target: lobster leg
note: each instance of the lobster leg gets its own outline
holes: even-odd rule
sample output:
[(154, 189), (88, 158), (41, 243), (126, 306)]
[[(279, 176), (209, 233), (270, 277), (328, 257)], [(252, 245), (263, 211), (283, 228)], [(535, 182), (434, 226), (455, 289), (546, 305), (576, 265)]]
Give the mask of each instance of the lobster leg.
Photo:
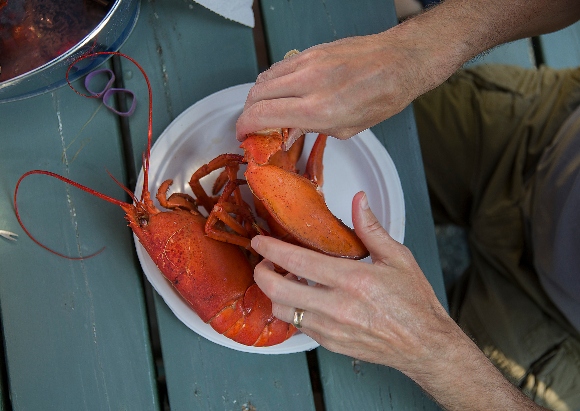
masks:
[(174, 209), (178, 208), (185, 209), (198, 214), (196, 202), (192, 197), (187, 194), (183, 193), (174, 193), (167, 199), (167, 192), (174, 180), (168, 179), (161, 184), (156, 195), (156, 197), (159, 202), (161, 206), (167, 209)]
[[(253, 229), (251, 233), (242, 225), (237, 222), (230, 214), (241, 215), (245, 218), (253, 218), (247, 208), (231, 203), (218, 203), (214, 207), (206, 222), (205, 231), (208, 236), (216, 240), (238, 245), (246, 249), (250, 249), (250, 240), (252, 235), (257, 235), (257, 231)], [(219, 220), (234, 231), (233, 233), (214, 228)]]
[[(197, 203), (204, 207), (209, 214), (215, 204), (215, 200), (209, 197), (201, 185), (199, 180), (214, 171), (221, 168), (226, 167), (228, 174), (229, 180), (233, 181), (233, 180), (237, 179), (237, 173), (239, 166), (239, 164), (243, 162), (243, 156), (236, 154), (222, 154), (196, 170), (190, 179), (189, 184), (197, 200)], [(236, 200), (240, 203), (242, 202), (241, 193), (237, 189), (235, 193)]]
[[(232, 181), (228, 181), (218, 201), (214, 206), (206, 221), (205, 231), (208, 236), (216, 240), (238, 245), (246, 249), (251, 250), (250, 243), (251, 238), (259, 233), (255, 219), (250, 210), (249, 206), (241, 198), (240, 203), (234, 196), (232, 202), (232, 193), (239, 192), (239, 185), (247, 184), (245, 180), (237, 179)], [(218, 222), (222, 222), (234, 232), (228, 232), (216, 227)], [(236, 215), (235, 219), (232, 215)]]
[(305, 172), (304, 177), (310, 180), (320, 188), (323, 184), (323, 156), (326, 146), (327, 139), (327, 135), (319, 134), (311, 150), (307, 163)]

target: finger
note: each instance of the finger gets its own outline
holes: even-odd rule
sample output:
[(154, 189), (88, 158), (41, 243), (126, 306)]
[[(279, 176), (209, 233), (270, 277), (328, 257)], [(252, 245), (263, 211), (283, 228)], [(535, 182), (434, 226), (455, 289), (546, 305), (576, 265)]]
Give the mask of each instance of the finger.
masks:
[(248, 93), (244, 107), (246, 109), (257, 102), (263, 100), (270, 100), (289, 97), (300, 96), (304, 95), (304, 88), (302, 85), (303, 81), (299, 81), (299, 76), (294, 73), (290, 73), (280, 77), (273, 78), (267, 81), (263, 80), (262, 81), (260, 75)]
[[(283, 321), (288, 322), (292, 322), (293, 318), (292, 317), (294, 312), (296, 308), (286, 305), (280, 303), (272, 300), (272, 312), (275, 317)], [(267, 260), (263, 260), (265, 266), (258, 268), (257, 283), (260, 288), (260, 284), (270, 292), (268, 287), (263, 281), (268, 281), (266, 276), (268, 276), (272, 273), (267, 273), (267, 271), (271, 271), (273, 269), (273, 265)], [(289, 273), (284, 276), (287, 280), (298, 282), (303, 284), (307, 284), (306, 279), (299, 279), (295, 274)]]
[(259, 83), (267, 81), (293, 73), (300, 65), (300, 53), (294, 53), (288, 52), (284, 59), (273, 64), (272, 64), (270, 68), (260, 73), (255, 83)]
[(332, 346), (336, 346), (336, 336), (342, 337), (338, 340), (344, 340), (345, 331), (343, 326), (332, 318), (327, 315), (308, 310), (304, 310), (301, 315), (295, 307), (285, 306), (273, 303), (273, 313), (276, 318), (291, 324), (297, 325), (294, 320), (300, 319), (299, 323), (300, 327), (297, 327), (299, 330), (327, 348)]
[[(291, 305), (287, 305), (272, 301), (272, 312), (275, 317), (283, 321), (297, 325), (295, 321), (298, 320), (300, 325), (296, 328), (300, 328), (302, 332), (309, 333), (309, 330), (316, 330), (317, 334), (325, 332), (324, 328), (332, 321), (325, 313), (320, 313), (316, 308), (311, 309), (306, 305), (296, 304), (295, 300)], [(294, 281), (300, 281), (293, 274), (289, 274), (285, 277), (288, 279), (294, 278)], [(299, 314), (301, 310), (303, 314)]]
[(368, 203), (368, 199), (365, 192), (360, 192), (354, 195), (352, 206), (352, 215), (354, 228), (356, 233), (363, 242), (369, 251), (373, 262), (383, 262), (387, 263), (394, 258), (403, 254), (408, 250), (403, 246), (392, 238), (386, 230), (382, 226), (370, 208)]
[(287, 273), (284, 277), (289, 280), (290, 280), (301, 283), (302, 284), (308, 285), (308, 283), (306, 279), (304, 278), (300, 278), (295, 275), (291, 273)]
[(283, 147), (284, 151), (288, 151), (292, 146), (297, 139), (301, 137), (301, 136), (310, 132), (310, 130), (304, 130), (297, 128), (291, 128), (288, 133), (288, 137)]
[(335, 304), (331, 304), (332, 296), (328, 288), (317, 286), (309, 286), (303, 281), (294, 280), (280, 275), (275, 272), (271, 263), (264, 260), (256, 266), (254, 274), (254, 279), (257, 285), (272, 302), (272, 312), (274, 316), (286, 322), (292, 323), (294, 314), (297, 308), (305, 310), (312, 314), (316, 314), (316, 320), (311, 322), (312, 326), (319, 327), (322, 319), (327, 318), (332, 314), (331, 309)]
[(302, 331), (311, 330), (316, 330), (317, 332), (321, 332), (325, 322), (321, 321), (322, 317), (314, 311), (273, 303), (272, 307), (273, 315), (277, 318), (283, 321), (294, 325)]
[(243, 141), (248, 134), (261, 130), (272, 128), (290, 128), (297, 127), (299, 123), (312, 121), (308, 112), (305, 112), (302, 98), (298, 97), (286, 97), (288, 98), (269, 99), (261, 100), (251, 105), (245, 109), (239, 117), (236, 123), (236, 137), (239, 141)]
[(312, 301), (317, 301), (322, 298), (321, 293), (322, 289), (318, 287), (311, 287), (304, 281), (296, 281), (289, 277), (282, 276), (275, 271), (274, 266), (271, 262), (265, 259), (257, 265), (254, 270), (254, 279), (261, 290), (275, 303), (287, 306), (293, 306), (298, 305), (312, 308)]
[(340, 276), (356, 268), (352, 265), (359, 262), (329, 256), (267, 236), (255, 236), (251, 242), (252, 248), (264, 257), (288, 271), (314, 282), (331, 287), (341, 283)]

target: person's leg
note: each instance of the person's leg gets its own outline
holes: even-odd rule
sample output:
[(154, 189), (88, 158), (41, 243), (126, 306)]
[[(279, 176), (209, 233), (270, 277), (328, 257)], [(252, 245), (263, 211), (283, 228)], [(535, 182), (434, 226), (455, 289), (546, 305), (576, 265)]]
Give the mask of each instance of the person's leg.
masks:
[[(484, 196), (519, 198), (524, 178), (529, 179), (544, 148), (551, 140), (561, 125), (580, 100), (580, 89), (575, 89), (580, 79), (580, 72), (576, 70), (529, 70), (513, 66), (488, 65), (458, 72), (442, 85), (419, 98), (413, 103), (434, 216), (437, 223), (451, 223), (462, 226), (469, 226)], [(504, 193), (489, 193), (496, 168), (500, 166), (512, 171), (510, 177), (517, 185), (510, 188), (508, 184), (499, 184), (497, 189)], [(524, 164), (512, 164), (517, 160)]]
[(533, 184), (535, 167), (545, 147), (549, 145), (561, 124), (580, 102), (580, 70), (530, 70), (506, 66), (483, 66), (458, 73), (446, 83), (417, 100), (414, 106), (434, 216), (436, 223), (451, 223), (467, 227), (472, 260), (471, 265), (450, 296), (451, 314), (508, 378), (539, 403), (560, 410), (580, 408), (580, 341), (577, 333), (567, 322), (543, 292), (532, 266), (522, 207)]

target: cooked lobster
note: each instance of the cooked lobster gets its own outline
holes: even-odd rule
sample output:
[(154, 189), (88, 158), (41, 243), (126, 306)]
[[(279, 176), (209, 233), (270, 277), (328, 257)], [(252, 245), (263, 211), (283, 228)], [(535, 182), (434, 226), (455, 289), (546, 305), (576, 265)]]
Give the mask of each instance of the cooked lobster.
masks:
[[(320, 189), (323, 180), (322, 171), (322, 158), (328, 136), (320, 134), (317, 139), (309, 156), (304, 175), (298, 174), (295, 166), (302, 149), (303, 137), (287, 152), (281, 149), (288, 136), (286, 129), (266, 131), (249, 135), (240, 147), (244, 149), (244, 155), (227, 154), (218, 157), (194, 173), (189, 184), (199, 200), (208, 198), (198, 180), (226, 162), (233, 163), (248, 164), (244, 175), (248, 185), (254, 196), (257, 213), (267, 222), (271, 231), (278, 237), (333, 256), (360, 259), (368, 256), (368, 251), (352, 229), (347, 226), (328, 209)], [(218, 240), (231, 242), (248, 248), (250, 240), (236, 229), (237, 225), (228, 217), (223, 208), (224, 200), (220, 200), (210, 213), (206, 227), (208, 235)], [(214, 229), (215, 223), (219, 219), (231, 228), (237, 233), (222, 233)], [(217, 191), (214, 186), (214, 196)]]
[[(288, 152), (281, 151), (281, 145), (288, 134), (278, 130), (251, 136), (242, 144), (246, 155), (222, 154), (193, 173), (190, 183), (195, 198), (184, 193), (167, 194), (172, 181), (168, 179), (159, 186), (156, 196), (160, 205), (168, 211), (160, 211), (153, 203), (149, 189), (149, 163), (152, 134), (152, 119), (151, 86), (144, 70), (132, 58), (117, 52), (100, 52), (99, 54), (116, 54), (127, 58), (139, 68), (146, 80), (149, 92), (148, 146), (143, 157), (143, 185), (140, 199), (123, 186), (133, 199), (133, 203), (125, 203), (51, 172), (40, 170), (29, 171), (20, 178), (15, 187), (14, 200), (16, 216), (24, 231), (38, 244), (47, 248), (33, 237), (25, 227), (18, 212), (17, 201), (18, 189), (23, 179), (32, 174), (49, 175), (121, 207), (132, 230), (163, 275), (204, 322), (208, 323), (218, 332), (244, 345), (269, 346), (283, 342), (295, 333), (295, 327), (274, 317), (270, 301), (253, 281), (253, 269), (258, 257), (249, 246), (251, 237), (258, 234), (273, 234), (332, 255), (363, 259), (368, 253), (353, 231), (332, 215), (326, 206), (316, 183), (322, 179), (322, 155), (326, 137), (321, 135), (310, 156), (305, 177), (297, 174), (294, 168), (301, 151), (300, 143)], [(241, 195), (240, 188), (246, 181), (256, 198), (256, 207), (261, 216), (270, 223), (268, 228), (260, 227)], [(211, 196), (207, 195), (198, 181), (206, 175), (221, 168), (225, 168)], [(244, 181), (236, 176), (241, 164), (247, 164)], [(199, 205), (207, 210), (208, 218), (199, 213)], [(329, 228), (321, 235), (321, 225)], [(282, 179), (283, 184), (275, 184), (276, 179)], [(284, 209), (293, 210), (289, 215)]]

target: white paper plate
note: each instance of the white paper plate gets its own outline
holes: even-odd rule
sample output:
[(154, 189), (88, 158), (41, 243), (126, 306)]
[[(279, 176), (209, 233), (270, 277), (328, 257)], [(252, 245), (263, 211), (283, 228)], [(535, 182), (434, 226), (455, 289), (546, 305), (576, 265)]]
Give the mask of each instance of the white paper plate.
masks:
[[(186, 110), (171, 123), (158, 139), (151, 150), (150, 167), (150, 187), (153, 197), (161, 183), (170, 178), (174, 180), (170, 192), (185, 192), (191, 194), (188, 182), (192, 173), (202, 165), (221, 153), (242, 153), (235, 136), (235, 123), (240, 114), (252, 84), (243, 84), (220, 91), (201, 100)], [(402, 243), (404, 238), (405, 216), (403, 194), (397, 171), (388, 153), (369, 129), (344, 142), (329, 137), (324, 157), (324, 180), (323, 191), (330, 210), (352, 228), (351, 208), (353, 195), (362, 189), (366, 192), (372, 210), (394, 239)], [(299, 333), (279, 345), (264, 348), (250, 347), (237, 343), (219, 334), (201, 320), (189, 307), (159, 271), (138, 240), (134, 237), (139, 260), (148, 279), (177, 317), (193, 331), (213, 342), (239, 351), (268, 354), (280, 354), (300, 352), (313, 349), (319, 345), (305, 334)], [(299, 169), (303, 171), (306, 160), (316, 136), (308, 134), (303, 155), (299, 163)], [(202, 181), (204, 188), (209, 189), (218, 174), (214, 173)], [(142, 170), (136, 185), (135, 193), (139, 198), (143, 181)]]

